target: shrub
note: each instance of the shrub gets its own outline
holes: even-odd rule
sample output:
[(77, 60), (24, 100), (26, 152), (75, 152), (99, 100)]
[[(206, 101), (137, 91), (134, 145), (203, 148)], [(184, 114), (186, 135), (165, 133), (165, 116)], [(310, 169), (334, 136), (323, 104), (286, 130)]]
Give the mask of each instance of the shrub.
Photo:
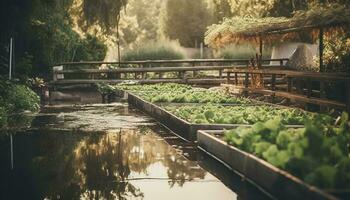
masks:
[(350, 71), (350, 37), (344, 36), (340, 34), (339, 35), (338, 33), (327, 36), (325, 40), (324, 57), (325, 71), (328, 72), (345, 72), (349, 73)]
[[(224, 59), (249, 59), (253, 57), (255, 58), (256, 54), (258, 51), (251, 46), (249, 45), (230, 45), (223, 48), (218, 51), (216, 57)], [(271, 57), (271, 49), (267, 49), (263, 51), (263, 59), (270, 59)]]
[(14, 106), (11, 110), (15, 112), (19, 112), (27, 110), (32, 111), (34, 112), (39, 110), (40, 107), (39, 102), (40, 104), (40, 99), (38, 95), (36, 93), (26, 86), (22, 85), (14, 85), (13, 88), (14, 90), (10, 94), (8, 98), (8, 102)]
[(40, 98), (39, 97), (36, 93), (26, 86), (24, 85), (14, 84), (8, 81), (0, 81), (0, 90), (1, 94), (0, 99), (1, 104), (0, 106), (4, 107), (8, 113), (21, 112), (26, 110), (33, 111), (38, 111), (39, 109)]
[(160, 40), (158, 41), (152, 41), (138, 44), (135, 48), (130, 49), (126, 51), (122, 58), (123, 61), (129, 61), (150, 60), (165, 60), (184, 59), (185, 55), (183, 48), (180, 46), (178, 42), (165, 40)]

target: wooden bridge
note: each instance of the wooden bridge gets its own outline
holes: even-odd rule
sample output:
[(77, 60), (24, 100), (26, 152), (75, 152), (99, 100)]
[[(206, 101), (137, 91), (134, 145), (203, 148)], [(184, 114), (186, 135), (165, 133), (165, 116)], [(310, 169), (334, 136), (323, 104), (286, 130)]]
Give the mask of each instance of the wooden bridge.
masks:
[[(218, 85), (226, 82), (227, 74), (225, 70), (240, 68), (244, 68), (248, 65), (249, 61), (248, 59), (202, 59), (198, 60), (161, 60), (145, 61), (111, 62), (81, 62), (65, 63), (59, 64), (53, 68), (53, 79), (52, 84), (56, 85), (102, 83), (119, 83), (127, 81), (135, 81), (146, 84), (149, 83), (159, 83), (168, 82), (183, 83), (201, 85)], [(288, 59), (269, 59), (267, 60), (263, 60), (264, 65), (263, 66), (270, 69), (283, 69)], [(269, 62), (276, 62), (280, 65), (270, 65)]]
[[(247, 68), (249, 61), (248, 59), (202, 59), (198, 60), (165, 60), (116, 62), (85, 62), (63, 63), (54, 67), (53, 72), (53, 81), (51, 82), (52, 86), (83, 84), (108, 83), (121, 83), (127, 81), (135, 81), (141, 84), (160, 83), (181, 83), (204, 86), (213, 86), (225, 83), (231, 84), (242, 90), (245, 94), (256, 93), (270, 96), (274, 99), (276, 97), (286, 98), (289, 101), (295, 101), (303, 103), (308, 107), (310, 105), (319, 105), (322, 111), (325, 108), (333, 108), (350, 111), (350, 74), (340, 73), (329, 73), (307, 72), (294, 71), (288, 70), (285, 64), (289, 59), (271, 59), (263, 60), (263, 70), (252, 70)], [(255, 88), (253, 82), (254, 75), (260, 75), (263, 79), (263, 86), (260, 88)], [(270, 65), (270, 62), (279, 63), (278, 65)]]

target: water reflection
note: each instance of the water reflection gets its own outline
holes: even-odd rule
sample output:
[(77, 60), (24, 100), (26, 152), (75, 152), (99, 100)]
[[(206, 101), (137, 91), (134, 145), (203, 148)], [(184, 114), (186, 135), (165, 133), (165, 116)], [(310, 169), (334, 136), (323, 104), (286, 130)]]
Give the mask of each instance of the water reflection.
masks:
[[(140, 186), (136, 187), (131, 181), (144, 180), (166, 180), (169, 188), (183, 186), (186, 182), (196, 180), (219, 181), (211, 176), (206, 176), (206, 172), (198, 166), (196, 162), (187, 160), (181, 156), (150, 129), (146, 127), (130, 130), (126, 129), (106, 132), (107, 133), (79, 133), (73, 134), (62, 132), (30, 132), (14, 135), (15, 145), (14, 149), (15, 155), (15, 165), (13, 173), (9, 171), (9, 162), (2, 164), (1, 177), (6, 177), (1, 181), (4, 198), (14, 196), (19, 198), (30, 197), (37, 199), (77, 199), (81, 198), (92, 199), (141, 199), (145, 197)], [(0, 155), (4, 159), (6, 151), (2, 151)], [(5, 188), (8, 182), (12, 182), (9, 188)], [(24, 191), (18, 194), (14, 191)], [(2, 146), (7, 142), (2, 141)]]
[[(150, 118), (124, 104), (118, 104), (110, 106), (97, 105), (87, 106), (49, 107), (37, 116), (30, 125), (32, 129), (20, 132), (12, 132), (13, 136), (14, 169), (11, 171), (11, 149), (10, 134), (0, 134), (0, 199), (137, 199), (202, 199), (237, 199), (236, 194), (210, 173), (203, 169), (197, 162), (197, 154), (193, 145), (183, 142), (157, 124)], [(255, 197), (260, 194), (254, 191)]]

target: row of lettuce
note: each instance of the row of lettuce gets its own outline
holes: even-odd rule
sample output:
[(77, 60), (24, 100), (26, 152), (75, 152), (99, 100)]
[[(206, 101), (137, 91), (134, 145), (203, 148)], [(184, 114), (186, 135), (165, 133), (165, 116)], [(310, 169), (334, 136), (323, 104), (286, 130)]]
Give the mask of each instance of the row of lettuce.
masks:
[(9, 118), (13, 115), (25, 111), (30, 111), (34, 112), (39, 110), (40, 106), (40, 99), (38, 95), (26, 85), (14, 83), (10, 81), (4, 80), (0, 80), (0, 128), (4, 128), (8, 126), (10, 122)]
[[(227, 143), (261, 158), (275, 166), (287, 171), (312, 185), (329, 190), (350, 190), (350, 141), (349, 118), (347, 113), (344, 113), (337, 119), (328, 115), (307, 112), (300, 109), (261, 104), (246, 98), (233, 97), (222, 91), (217, 91), (192, 87), (187, 85), (173, 84), (135, 85), (121, 84), (119, 85), (98, 85), (100, 92), (109, 94), (116, 90), (125, 90), (153, 103), (158, 103), (166, 110), (187, 121), (198, 124), (249, 124), (253, 126), (240, 126), (232, 130), (226, 130), (223, 138)], [(304, 128), (291, 128), (285, 125), (304, 125)], [(172, 103), (184, 103), (182, 104), (170, 104)]]
[(222, 89), (214, 90), (192, 87), (188, 85), (169, 83), (165, 84), (141, 85), (128, 84), (110, 85), (98, 85), (99, 91), (105, 95), (111, 94), (116, 90), (124, 90), (132, 93), (147, 101), (160, 104), (165, 109), (179, 117), (189, 122), (197, 124), (253, 124), (257, 122), (263, 122), (276, 117), (282, 118), (281, 123), (288, 125), (302, 125), (307, 121), (318, 119), (325, 123), (334, 123), (335, 119), (327, 115), (310, 113), (300, 109), (266, 104), (248, 98), (238, 97), (233, 97), (226, 91)]

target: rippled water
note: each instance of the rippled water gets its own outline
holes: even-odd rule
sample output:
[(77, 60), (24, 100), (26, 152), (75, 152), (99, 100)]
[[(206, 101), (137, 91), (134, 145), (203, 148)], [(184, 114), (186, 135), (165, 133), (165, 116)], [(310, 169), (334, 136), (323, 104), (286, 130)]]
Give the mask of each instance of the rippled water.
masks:
[[(53, 106), (45, 108), (38, 116), (30, 116), (29, 130), (23, 131), (11, 131), (0, 135), (0, 187), (0, 199), (148, 199), (153, 200), (174, 199), (265, 199), (266, 197), (254, 187), (248, 184), (219, 164), (206, 156), (197, 152), (193, 145), (180, 140), (153, 120), (135, 109), (129, 108), (127, 104), (117, 103), (106, 105), (101, 104), (73, 106)], [(13, 170), (11, 170), (11, 137), (13, 146)]]

